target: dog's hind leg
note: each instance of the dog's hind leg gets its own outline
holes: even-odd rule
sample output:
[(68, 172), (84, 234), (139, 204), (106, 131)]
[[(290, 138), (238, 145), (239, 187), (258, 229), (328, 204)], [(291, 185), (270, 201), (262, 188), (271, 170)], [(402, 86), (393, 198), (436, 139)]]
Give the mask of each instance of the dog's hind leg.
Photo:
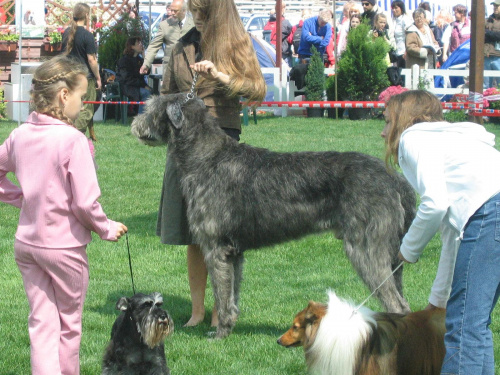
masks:
[(217, 247), (205, 253), (205, 259), (208, 271), (211, 279), (218, 316), (218, 324), (215, 338), (224, 338), (230, 334), (239, 315), (239, 311), (235, 302), (235, 294), (234, 290), (235, 282), (234, 248), (226, 246), (224, 247)]
[[(387, 249), (387, 243), (375, 248), (368, 246), (366, 249), (358, 244), (356, 246), (346, 239), (344, 245), (346, 253), (357, 273), (372, 292), (379, 288), (376, 292), (375, 295), (382, 303), (388, 312), (402, 313), (406, 313), (410, 312), (409, 304), (404, 298), (398, 287), (394, 276), (390, 276), (393, 270), (391, 266), (392, 262), (392, 255), (382, 249)], [(388, 279), (384, 282), (387, 277)]]

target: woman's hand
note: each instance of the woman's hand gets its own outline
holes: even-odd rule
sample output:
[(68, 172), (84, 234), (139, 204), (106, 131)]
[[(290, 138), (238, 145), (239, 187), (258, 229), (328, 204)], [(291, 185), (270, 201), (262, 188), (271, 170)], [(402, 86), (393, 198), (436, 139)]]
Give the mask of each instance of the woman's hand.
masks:
[(211, 81), (216, 81), (225, 85), (229, 84), (229, 76), (217, 70), (213, 62), (207, 60), (203, 60), (194, 64), (190, 66), (194, 71), (198, 73), (204, 78)]

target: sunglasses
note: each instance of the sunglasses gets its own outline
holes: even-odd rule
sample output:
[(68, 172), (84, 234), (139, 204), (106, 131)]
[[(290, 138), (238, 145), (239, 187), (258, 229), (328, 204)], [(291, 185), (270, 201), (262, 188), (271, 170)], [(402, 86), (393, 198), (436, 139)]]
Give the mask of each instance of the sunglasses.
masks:
[(363, 6), (367, 6), (371, 5), (371, 4), (367, 2), (363, 2), (362, 5)]

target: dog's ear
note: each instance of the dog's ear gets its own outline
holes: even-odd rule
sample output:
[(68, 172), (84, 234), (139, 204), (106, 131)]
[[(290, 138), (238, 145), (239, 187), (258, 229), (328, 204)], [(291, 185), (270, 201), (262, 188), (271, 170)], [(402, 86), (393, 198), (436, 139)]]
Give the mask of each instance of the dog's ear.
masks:
[(166, 112), (172, 124), (176, 129), (180, 129), (184, 120), (184, 117), (180, 103), (177, 101), (173, 102), (171, 102), (167, 104)]
[(121, 297), (116, 304), (116, 309), (118, 310), (125, 311), (128, 309), (130, 302), (129, 298), (125, 297)]
[(309, 323), (313, 323), (317, 320), (323, 318), (327, 311), (327, 306), (321, 303), (313, 302), (315, 301), (309, 301), (308, 305), (306, 309), (305, 318), (305, 320), (309, 322)]

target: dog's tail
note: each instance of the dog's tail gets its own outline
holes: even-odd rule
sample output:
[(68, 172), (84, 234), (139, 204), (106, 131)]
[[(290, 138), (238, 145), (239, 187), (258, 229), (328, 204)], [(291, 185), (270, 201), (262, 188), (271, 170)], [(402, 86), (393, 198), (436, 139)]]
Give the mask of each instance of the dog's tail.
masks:
[(358, 311), (355, 311), (356, 307), (350, 303), (339, 299), (333, 291), (329, 291), (329, 297), (328, 310), (321, 322), (314, 342), (308, 350), (306, 355), (309, 368), (313, 374), (346, 375), (354, 375), (359, 354), (364, 345), (371, 335), (376, 324), (374, 317), (374, 312), (366, 308), (362, 308)]

